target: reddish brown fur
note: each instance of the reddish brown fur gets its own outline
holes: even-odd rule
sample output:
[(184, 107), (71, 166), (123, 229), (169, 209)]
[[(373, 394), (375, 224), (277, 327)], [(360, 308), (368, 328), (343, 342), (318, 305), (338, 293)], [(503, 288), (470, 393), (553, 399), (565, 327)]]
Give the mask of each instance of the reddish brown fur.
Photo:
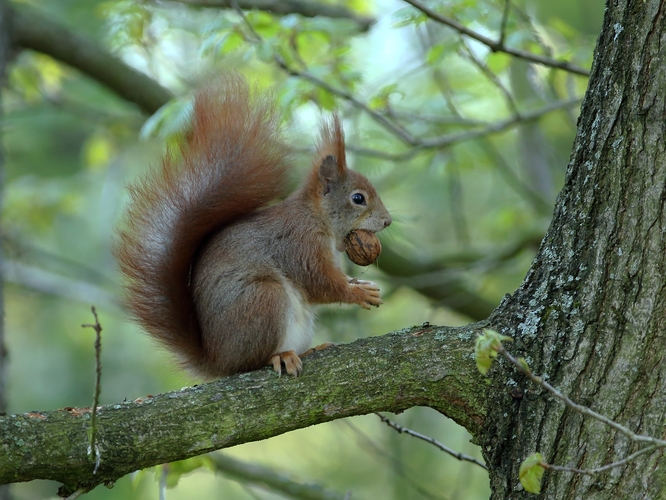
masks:
[(318, 149), (318, 156), (316, 159), (315, 170), (319, 169), (321, 159), (330, 155), (336, 159), (340, 173), (347, 169), (345, 147), (344, 133), (340, 121), (339, 117), (336, 112), (333, 116), (332, 123), (323, 123), (320, 135), (320, 143)]
[(131, 202), (115, 253), (127, 284), (126, 305), (132, 315), (150, 334), (177, 354), (186, 365), (205, 356), (189, 287), (189, 274), (194, 257), (201, 244), (211, 233), (284, 194), (286, 175), (286, 149), (280, 139), (276, 112), (271, 101), (254, 97), (245, 80), (231, 74), (215, 85), (203, 89), (196, 95), (192, 128), (187, 141), (181, 146), (180, 155), (170, 154), (165, 158), (162, 168), (149, 174), (141, 182), (130, 186)]
[[(253, 98), (243, 78), (232, 75), (216, 86), (205, 89), (196, 97), (192, 131), (177, 160), (175, 154), (166, 158), (162, 168), (131, 188), (132, 200), (116, 252), (123, 273), (127, 279), (128, 307), (141, 326), (180, 357), (185, 366), (208, 378), (255, 369), (278, 357), (293, 360), (286, 369), (296, 376), (298, 355), (277, 351), (291, 342), (290, 321), (315, 304), (338, 302), (355, 303), (367, 308), (381, 303), (377, 286), (367, 282), (354, 283), (339, 269), (332, 245), (341, 249), (344, 236), (353, 229), (381, 230), (392, 222), (374, 189), (365, 177), (346, 168), (343, 133), (337, 115), (331, 124), (323, 126), (318, 158), (302, 186), (283, 202), (262, 209), (282, 193), (287, 169), (285, 148), (280, 141), (274, 109), (268, 101)], [(349, 199), (353, 192), (364, 192), (368, 206), (355, 206)]]

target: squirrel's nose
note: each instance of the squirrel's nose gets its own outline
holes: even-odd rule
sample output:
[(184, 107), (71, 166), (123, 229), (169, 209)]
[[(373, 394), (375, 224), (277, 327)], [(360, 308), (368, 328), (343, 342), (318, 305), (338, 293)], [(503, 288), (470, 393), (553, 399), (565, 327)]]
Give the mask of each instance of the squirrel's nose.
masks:
[(392, 219), (390, 215), (389, 215), (387, 219), (384, 220), (384, 228), (388, 227), (392, 223)]

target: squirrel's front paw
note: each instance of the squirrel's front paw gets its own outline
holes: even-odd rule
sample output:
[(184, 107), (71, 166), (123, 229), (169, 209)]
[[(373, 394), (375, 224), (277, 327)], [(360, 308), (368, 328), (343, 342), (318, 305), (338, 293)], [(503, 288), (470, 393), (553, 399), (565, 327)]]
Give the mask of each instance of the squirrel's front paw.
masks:
[(378, 307), (382, 302), (378, 285), (369, 281), (362, 281), (354, 278), (349, 281), (349, 285), (356, 300), (355, 302), (363, 308), (368, 309), (372, 306)]
[(302, 362), (296, 352), (292, 350), (274, 354), (269, 360), (269, 364), (272, 364), (275, 371), (281, 375), (282, 371), (282, 365), (284, 365), (287, 373), (295, 377), (299, 376), (302, 370)]

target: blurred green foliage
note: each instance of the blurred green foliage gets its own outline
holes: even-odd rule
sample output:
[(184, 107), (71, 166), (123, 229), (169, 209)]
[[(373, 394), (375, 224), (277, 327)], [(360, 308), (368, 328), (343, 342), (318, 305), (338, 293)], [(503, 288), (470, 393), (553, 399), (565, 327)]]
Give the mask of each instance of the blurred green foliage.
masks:
[[(419, 10), (399, 1), (359, 1), (337, 2), (378, 21), (365, 33), (351, 20), (246, 12), (246, 21), (233, 10), (196, 8), (173, 2), (114, 0), (23, 0), (79, 34), (86, 35), (180, 96), (150, 117), (79, 72), (41, 54), (23, 52), (13, 61), (4, 93), (3, 140), (7, 158), (3, 229), (7, 261), (6, 318), (9, 355), (9, 410), (15, 412), (91, 404), (94, 376), (93, 333), (79, 326), (92, 321), (90, 302), (97, 306), (103, 328), (102, 404), (195, 384), (123, 316), (117, 300), (121, 291), (110, 250), (115, 226), (127, 196), (123, 185), (159, 163), (166, 144), (177, 139), (189, 117), (192, 89), (218, 72), (234, 68), (276, 94), (299, 165), (307, 169), (319, 118), (336, 107), (344, 115), (351, 165), (370, 177), (397, 221), (384, 236), (384, 245), (414, 260), (446, 263), (441, 273), (397, 279), (372, 267), (348, 272), (381, 282), (386, 302), (377, 312), (331, 306), (322, 310), (316, 341), (350, 342), (361, 335), (378, 335), (420, 322), (457, 325), (470, 319), (415, 292), (412, 287), (425, 281), (443, 285), (454, 280), (493, 304), (518, 286), (533, 256), (535, 244), (518, 245), (512, 255), (501, 257), (503, 249), (546, 231), (554, 198), (561, 187), (575, 129), (577, 106), (564, 107), (497, 133), (439, 148), (411, 147), (342, 95), (349, 95), (422, 141), (468, 133), (583, 94), (587, 79), (497, 53), (429, 20)], [(267, 465), (358, 498), (420, 498), (479, 499), (488, 497), (487, 477), (481, 468), (457, 461), (426, 444), (392, 431), (372, 415), (309, 428), (230, 450), (230, 455)], [(602, 0), (566, 0), (556, 3), (521, 0), (510, 4), (505, 41), (509, 46), (567, 60), (589, 69), (603, 10)], [(205, 468), (182, 476), (167, 498), (275, 498), (279, 496), (214, 475)], [(442, 0), (428, 5), (492, 39), (500, 34), (504, 0)], [(481, 457), (464, 430), (432, 410), (416, 408), (394, 419), (463, 452)], [(86, 498), (157, 499), (160, 470), (122, 479), (113, 489), (98, 488)], [(16, 499), (55, 498), (56, 484), (37, 482), (12, 486)], [(302, 76), (306, 73), (328, 84), (337, 94)], [(279, 67), (276, 60), (295, 70), (290, 74)]]

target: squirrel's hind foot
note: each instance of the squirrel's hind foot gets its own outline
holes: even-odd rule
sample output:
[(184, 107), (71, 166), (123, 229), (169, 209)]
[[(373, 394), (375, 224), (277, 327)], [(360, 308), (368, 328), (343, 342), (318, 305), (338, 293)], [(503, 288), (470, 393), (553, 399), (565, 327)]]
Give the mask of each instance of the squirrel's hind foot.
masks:
[(287, 374), (297, 377), (302, 373), (302, 362), (296, 352), (292, 350), (275, 354), (270, 358), (269, 363), (280, 376), (282, 372), (282, 365), (284, 365)]

